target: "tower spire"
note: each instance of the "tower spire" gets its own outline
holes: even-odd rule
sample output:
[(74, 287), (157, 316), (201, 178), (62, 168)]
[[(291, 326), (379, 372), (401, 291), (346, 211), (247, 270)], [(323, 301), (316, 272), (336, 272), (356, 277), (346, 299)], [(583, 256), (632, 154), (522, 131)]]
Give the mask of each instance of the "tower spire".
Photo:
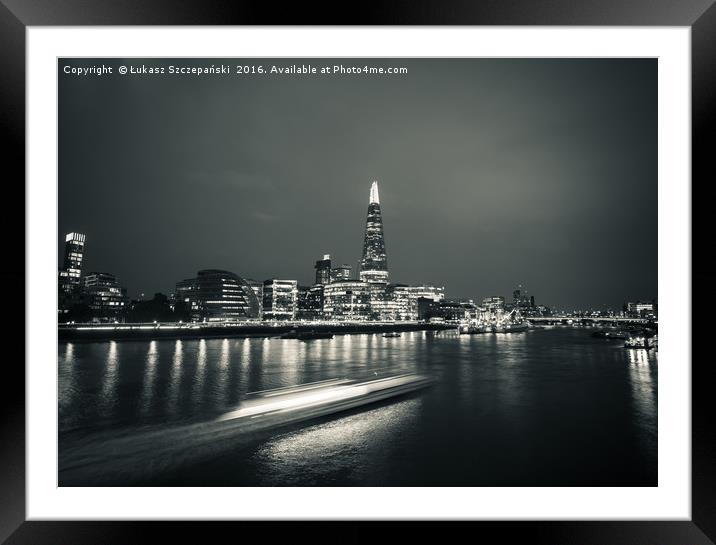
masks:
[(371, 187), (370, 192), (370, 197), (369, 204), (379, 204), (378, 181), (374, 180)]

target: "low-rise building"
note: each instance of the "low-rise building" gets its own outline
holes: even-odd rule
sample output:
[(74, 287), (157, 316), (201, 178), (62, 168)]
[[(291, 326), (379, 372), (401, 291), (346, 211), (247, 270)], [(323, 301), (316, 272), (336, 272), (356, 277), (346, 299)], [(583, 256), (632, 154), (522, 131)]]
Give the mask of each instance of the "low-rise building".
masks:
[(344, 321), (368, 321), (371, 317), (371, 289), (369, 283), (355, 280), (343, 280), (331, 283), (324, 287), (324, 293), (323, 312), (326, 319)]
[(259, 319), (259, 302), (253, 289), (243, 278), (231, 272), (217, 269), (206, 269), (198, 272), (197, 277), (184, 280), (177, 283), (175, 291), (175, 301), (182, 301), (188, 305), (193, 321), (206, 322), (229, 322)]
[(82, 299), (90, 308), (94, 318), (101, 320), (116, 320), (121, 318), (128, 302), (126, 293), (126, 289), (121, 286), (114, 275), (106, 272), (90, 272), (84, 276), (82, 290)]

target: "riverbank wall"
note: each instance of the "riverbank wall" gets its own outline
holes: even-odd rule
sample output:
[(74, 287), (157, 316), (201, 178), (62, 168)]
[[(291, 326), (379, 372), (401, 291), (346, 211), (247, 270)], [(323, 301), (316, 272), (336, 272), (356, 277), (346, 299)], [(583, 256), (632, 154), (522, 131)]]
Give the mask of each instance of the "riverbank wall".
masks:
[(298, 333), (306, 332), (331, 333), (335, 335), (354, 334), (367, 334), (418, 331), (437, 331), (456, 328), (454, 325), (412, 322), (406, 323), (390, 323), (374, 322), (334, 324), (290, 322), (292, 323), (261, 323), (221, 325), (160, 323), (156, 324), (61, 324), (58, 328), (58, 341), (63, 342), (139, 340), (182, 339), (203, 339), (255, 337), (277, 337), (294, 331)]

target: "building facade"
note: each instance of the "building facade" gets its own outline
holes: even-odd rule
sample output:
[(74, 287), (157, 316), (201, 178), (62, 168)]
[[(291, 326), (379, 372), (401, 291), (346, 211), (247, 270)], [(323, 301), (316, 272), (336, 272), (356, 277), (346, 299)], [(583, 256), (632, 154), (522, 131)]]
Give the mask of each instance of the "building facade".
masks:
[(491, 296), (483, 299), (481, 306), (488, 312), (492, 312), (503, 311), (505, 308), (505, 300), (503, 296)]
[(298, 286), (297, 297), (297, 303), (296, 320), (314, 321), (319, 320), (323, 317), (323, 296), (324, 286), (319, 284), (311, 286)]
[(84, 276), (83, 280), (82, 295), (82, 299), (90, 308), (94, 317), (101, 320), (117, 320), (121, 318), (127, 306), (128, 300), (126, 293), (126, 289), (121, 286), (113, 274), (102, 272), (90, 272)]
[(259, 306), (259, 317), (261, 320), (263, 313), (263, 282), (248, 278), (244, 280), (252, 289), (257, 298)]
[(519, 310), (524, 313), (528, 312), (530, 308), (534, 306), (534, 298), (529, 295), (522, 285), (519, 285), (517, 289), (513, 291), (513, 307)]
[(349, 321), (368, 321), (371, 317), (371, 293), (369, 283), (352, 280), (347, 281), (338, 281), (330, 284), (324, 287), (324, 294), (323, 313), (326, 319), (330, 320)]
[(176, 301), (184, 301), (189, 308), (193, 322), (231, 322), (258, 319), (260, 310), (258, 299), (253, 289), (243, 278), (229, 271), (214, 269), (206, 269), (198, 272), (197, 277), (181, 281), (176, 284), (175, 295)]
[(316, 261), (314, 268), (315, 268), (315, 284), (325, 285), (331, 283), (331, 260), (329, 254), (324, 254), (322, 259)]
[(422, 298), (434, 302), (442, 301), (444, 298), (444, 287), (439, 287), (428, 285), (411, 286), (398, 284), (393, 286), (393, 296), (395, 303), (396, 314), (394, 319), (413, 321), (420, 319), (419, 315), (418, 300)]
[(352, 279), (352, 267), (347, 264), (343, 264), (336, 267), (331, 270), (331, 281), (350, 280)]
[(63, 264), (63, 268), (58, 271), (58, 309), (60, 313), (66, 312), (71, 306), (81, 303), (81, 292), (82, 284), (81, 279), (86, 237), (84, 234), (72, 232), (65, 235), (65, 248)]
[(296, 320), (298, 292), (297, 280), (290, 280), (270, 279), (263, 282), (263, 320)]
[(632, 317), (643, 318), (652, 318), (656, 317), (655, 307), (654, 303), (650, 303), (638, 301), (636, 302), (631, 302), (627, 303), (627, 312), (628, 316)]

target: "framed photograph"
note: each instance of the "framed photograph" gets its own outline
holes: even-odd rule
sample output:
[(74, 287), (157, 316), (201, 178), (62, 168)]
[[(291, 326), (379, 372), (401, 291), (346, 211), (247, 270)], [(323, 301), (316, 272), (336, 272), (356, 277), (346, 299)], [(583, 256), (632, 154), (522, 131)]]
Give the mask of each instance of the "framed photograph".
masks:
[[(714, 535), (713, 436), (708, 419), (709, 366), (691, 351), (707, 320), (691, 316), (692, 238), (709, 231), (692, 227), (692, 183), (708, 169), (706, 135), (713, 131), (715, 9), (706, 2), (644, 8), (565, 3), (559, 15), (531, 5), (439, 7), (430, 3), (365, 11), (352, 21), (315, 20), (298, 13), (275, 15), (252, 4), (168, 13), (165, 8), (68, 4), (54, 12), (41, 2), (9, 3), (2, 10), (8, 157), (24, 177), (25, 227), (25, 370), (10, 369), (10, 387), (3, 451), (3, 537), (10, 543), (154, 541), (143, 521), (165, 521), (160, 531), (196, 542), (210, 521), (474, 521), (476, 531), (505, 541), (605, 543), (710, 543)], [(7, 285), (20, 285), (19, 275), (11, 269)], [(360, 523), (355, 535), (376, 530)]]

